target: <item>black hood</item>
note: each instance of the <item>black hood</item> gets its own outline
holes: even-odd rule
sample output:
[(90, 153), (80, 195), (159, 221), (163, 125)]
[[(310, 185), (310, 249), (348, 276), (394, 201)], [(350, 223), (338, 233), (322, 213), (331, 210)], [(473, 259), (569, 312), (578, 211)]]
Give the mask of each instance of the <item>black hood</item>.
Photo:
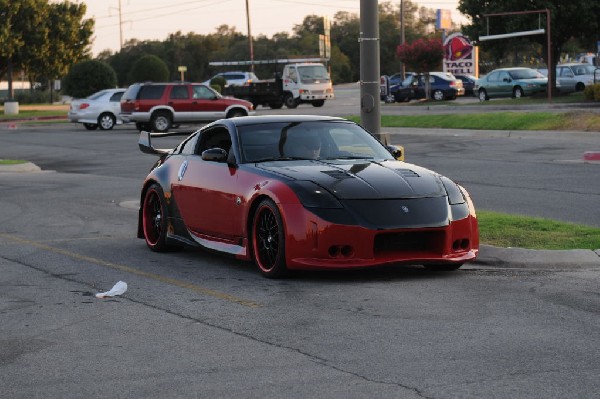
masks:
[(446, 196), (446, 192), (438, 174), (421, 167), (403, 162), (390, 160), (386, 161), (375, 161), (374, 160), (337, 160), (331, 161), (309, 160), (277, 162), (257, 164), (259, 168), (296, 180), (302, 180), (311, 181), (325, 188), (341, 200), (376, 199), (421, 198), (441, 197)]

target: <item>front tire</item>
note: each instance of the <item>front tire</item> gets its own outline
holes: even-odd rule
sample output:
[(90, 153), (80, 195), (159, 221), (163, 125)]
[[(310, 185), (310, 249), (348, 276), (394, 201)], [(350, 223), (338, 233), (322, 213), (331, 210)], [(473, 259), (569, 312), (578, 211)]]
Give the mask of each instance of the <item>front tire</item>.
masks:
[(229, 111), (226, 117), (227, 118), (240, 117), (247, 116), (247, 114), (243, 111), (239, 109), (235, 109), (230, 111)]
[(116, 119), (114, 115), (110, 113), (102, 113), (98, 118), (98, 125), (101, 130), (112, 130), (116, 123)]
[(167, 243), (168, 212), (163, 190), (158, 184), (152, 184), (148, 189), (144, 197), (142, 208), (142, 224), (143, 234), (147, 245), (152, 251), (159, 252), (165, 252), (178, 248)]
[(264, 199), (258, 206), (254, 215), (251, 229), (253, 258), (263, 276), (270, 278), (277, 278), (285, 276), (287, 272), (285, 261), (285, 235), (282, 218), (277, 207), (273, 201), (269, 199)]
[(316, 101), (312, 101), (312, 106), (315, 107), (322, 107), (324, 105), (325, 101), (326, 100), (314, 100)]
[(487, 94), (485, 89), (479, 89), (478, 96), (480, 101), (485, 101), (489, 100), (489, 98)]

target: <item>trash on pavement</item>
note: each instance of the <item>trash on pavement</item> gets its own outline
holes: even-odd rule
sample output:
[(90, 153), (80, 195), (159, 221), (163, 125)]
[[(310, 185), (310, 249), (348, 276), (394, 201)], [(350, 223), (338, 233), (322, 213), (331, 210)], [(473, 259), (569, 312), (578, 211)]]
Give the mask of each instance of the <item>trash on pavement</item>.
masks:
[(112, 297), (114, 296), (121, 295), (126, 292), (127, 288), (127, 283), (123, 282), (124, 281), (119, 281), (114, 285), (110, 291), (105, 292), (101, 293), (97, 293), (95, 296), (98, 298)]

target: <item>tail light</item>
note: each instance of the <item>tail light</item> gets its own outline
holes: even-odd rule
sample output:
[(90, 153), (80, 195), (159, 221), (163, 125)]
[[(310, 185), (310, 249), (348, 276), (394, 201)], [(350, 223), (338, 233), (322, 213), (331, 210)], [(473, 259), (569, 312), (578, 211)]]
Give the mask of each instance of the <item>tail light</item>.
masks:
[(91, 105), (88, 103), (82, 103), (81, 105), (80, 103), (79, 109), (82, 110), (83, 110), (89, 107)]

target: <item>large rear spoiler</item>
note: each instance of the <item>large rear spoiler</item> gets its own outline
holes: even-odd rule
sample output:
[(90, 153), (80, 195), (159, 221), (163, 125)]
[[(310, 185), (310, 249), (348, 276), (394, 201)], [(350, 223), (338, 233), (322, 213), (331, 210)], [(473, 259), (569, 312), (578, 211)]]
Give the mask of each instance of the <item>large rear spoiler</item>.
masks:
[(141, 151), (141, 152), (149, 154), (161, 156), (170, 153), (173, 149), (162, 149), (154, 148), (151, 143), (151, 137), (159, 137), (178, 136), (189, 135), (189, 133), (181, 133), (177, 132), (171, 133), (153, 133), (145, 131), (141, 131), (139, 136), (138, 145)]

